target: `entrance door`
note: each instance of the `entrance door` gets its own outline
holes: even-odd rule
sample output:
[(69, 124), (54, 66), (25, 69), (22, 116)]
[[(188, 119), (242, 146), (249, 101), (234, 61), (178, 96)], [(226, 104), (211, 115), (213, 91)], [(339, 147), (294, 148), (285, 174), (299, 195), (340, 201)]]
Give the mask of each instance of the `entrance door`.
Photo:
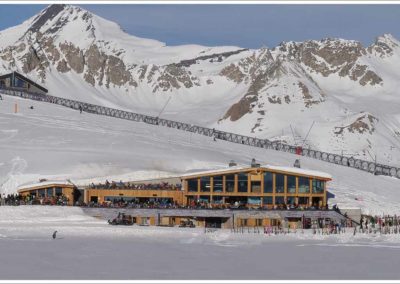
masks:
[(221, 228), (222, 226), (222, 218), (210, 217), (206, 218), (205, 219), (205, 226), (208, 228)]
[(322, 198), (320, 197), (312, 197), (312, 205), (317, 208), (320, 207), (322, 207)]

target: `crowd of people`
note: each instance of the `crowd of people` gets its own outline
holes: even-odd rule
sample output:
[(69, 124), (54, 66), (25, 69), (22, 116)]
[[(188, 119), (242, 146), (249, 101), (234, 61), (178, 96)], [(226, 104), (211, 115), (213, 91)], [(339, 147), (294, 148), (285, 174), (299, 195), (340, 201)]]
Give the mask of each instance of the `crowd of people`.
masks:
[(65, 206), (63, 205), (68, 205), (68, 199), (67, 197), (63, 195), (48, 197), (35, 196), (31, 195), (23, 196), (19, 194), (9, 194), (7, 195), (3, 194), (0, 198), (0, 205), (16, 206), (21, 205), (60, 205)]
[(92, 189), (126, 189), (143, 190), (141, 189), (148, 190), (181, 190), (183, 185), (179, 184), (171, 184), (167, 182), (153, 183), (143, 183), (123, 182), (122, 180), (118, 182), (114, 181), (108, 182), (110, 181), (106, 180), (105, 183), (101, 183), (95, 184), (96, 183), (91, 183), (89, 187)]
[[(362, 216), (359, 223), (358, 232), (361, 233), (365, 233), (369, 234), (378, 232), (382, 234), (400, 234), (400, 216), (394, 215), (386, 215), (380, 216), (374, 215), (376, 216)], [(354, 232), (357, 233), (357, 231)]]
[(105, 208), (128, 208), (157, 209), (182, 209), (187, 207), (181, 206), (176, 202), (162, 202), (154, 200), (155, 201), (152, 200), (141, 202), (138, 201), (133, 199), (128, 201), (126, 200), (120, 199), (122, 200), (107, 201), (99, 203), (94, 202), (90, 202), (87, 204), (83, 203), (81, 204), (77, 204), (77, 205), (90, 207)]

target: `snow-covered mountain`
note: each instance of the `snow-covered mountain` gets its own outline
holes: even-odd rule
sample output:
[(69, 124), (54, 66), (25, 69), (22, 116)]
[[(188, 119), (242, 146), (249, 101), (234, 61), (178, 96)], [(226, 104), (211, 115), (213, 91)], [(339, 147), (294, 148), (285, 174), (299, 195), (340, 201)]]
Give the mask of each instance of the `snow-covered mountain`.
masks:
[(16, 70), (23, 73), (46, 86), (52, 95), (59, 96), (151, 114), (158, 114), (166, 102), (171, 98), (162, 117), (188, 122), (258, 137), (271, 139), (367, 159), (376, 159), (381, 163), (400, 165), (400, 95), (399, 90), (400, 42), (391, 35), (380, 36), (372, 46), (364, 47), (357, 41), (338, 39), (311, 40), (304, 42), (285, 42), (274, 48), (249, 49), (229, 46), (217, 47), (208, 47), (196, 45), (168, 46), (159, 41), (140, 38), (127, 34), (116, 24), (75, 6), (65, 5), (52, 5), (18, 26), (0, 32), (0, 73)]
[[(187, 172), (226, 168), (231, 159), (243, 166), (250, 165), (251, 159), (256, 158), (258, 163), (291, 167), (298, 156), (288, 153), (247, 146), (220, 140), (215, 141), (211, 138), (185, 131), (92, 114), (84, 113), (57, 105), (5, 96), (0, 103), (0, 193), (15, 193), (18, 187), (26, 183), (37, 183), (40, 179), (57, 180), (71, 179), (73, 183), (80, 185), (103, 182), (107, 179), (117, 181), (142, 180), (182, 175)], [(379, 214), (398, 214), (400, 208), (399, 179), (386, 176), (376, 176), (366, 172), (301, 156), (301, 168), (329, 173), (334, 179), (328, 183), (329, 205), (338, 204), (340, 208), (362, 208), (364, 213)], [(20, 108), (16, 115), (13, 109), (16, 102)]]

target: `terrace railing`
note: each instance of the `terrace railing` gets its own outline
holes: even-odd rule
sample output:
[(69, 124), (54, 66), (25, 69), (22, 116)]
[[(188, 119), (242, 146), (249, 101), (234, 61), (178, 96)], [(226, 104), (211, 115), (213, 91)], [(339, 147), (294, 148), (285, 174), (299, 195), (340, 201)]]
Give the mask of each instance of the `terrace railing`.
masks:
[(157, 117), (111, 108), (59, 97), (29, 92), (23, 90), (11, 88), (0, 88), (0, 91), (4, 94), (17, 97), (55, 104), (77, 110), (81, 110), (85, 112), (138, 122), (177, 129), (182, 131), (186, 131), (233, 143), (285, 152), (299, 155), (331, 163), (356, 169), (368, 172), (377, 175), (385, 175), (400, 178), (400, 168), (392, 166), (360, 159), (352, 158), (337, 154), (317, 150), (301, 148), (278, 141), (274, 141), (247, 136), (200, 126), (182, 122), (164, 119)]

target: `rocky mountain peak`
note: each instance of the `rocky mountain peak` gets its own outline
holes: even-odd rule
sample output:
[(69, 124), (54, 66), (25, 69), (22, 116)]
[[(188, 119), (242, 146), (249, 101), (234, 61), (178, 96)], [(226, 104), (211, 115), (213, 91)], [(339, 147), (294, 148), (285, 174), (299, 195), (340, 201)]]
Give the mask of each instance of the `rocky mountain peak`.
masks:
[(375, 44), (380, 43), (385, 43), (389, 45), (395, 46), (399, 46), (400, 42), (391, 34), (387, 33), (388, 34), (384, 34), (376, 38), (375, 43)]
[(49, 6), (45, 9), (38, 15), (36, 17), (33, 21), (31, 26), (28, 30), (32, 32), (38, 32), (47, 22), (51, 21), (60, 13), (66, 8), (66, 5), (62, 4), (54, 4)]
[(68, 23), (72, 23), (77, 24), (77, 20), (84, 24), (79, 23), (78, 25), (83, 26), (86, 31), (91, 31), (92, 37), (93, 35), (94, 27), (92, 21), (93, 15), (89, 12), (80, 8), (80, 7), (62, 4), (54, 4), (49, 6), (45, 9), (40, 12), (33, 20), (31, 24), (26, 33), (34, 34), (38, 33), (50, 36), (59, 33)]
[(384, 57), (393, 54), (393, 50), (399, 47), (400, 47), (400, 42), (390, 34), (384, 34), (384, 35), (377, 37), (374, 43), (369, 48), (368, 46), (368, 51), (371, 53), (377, 53), (380, 57)]

